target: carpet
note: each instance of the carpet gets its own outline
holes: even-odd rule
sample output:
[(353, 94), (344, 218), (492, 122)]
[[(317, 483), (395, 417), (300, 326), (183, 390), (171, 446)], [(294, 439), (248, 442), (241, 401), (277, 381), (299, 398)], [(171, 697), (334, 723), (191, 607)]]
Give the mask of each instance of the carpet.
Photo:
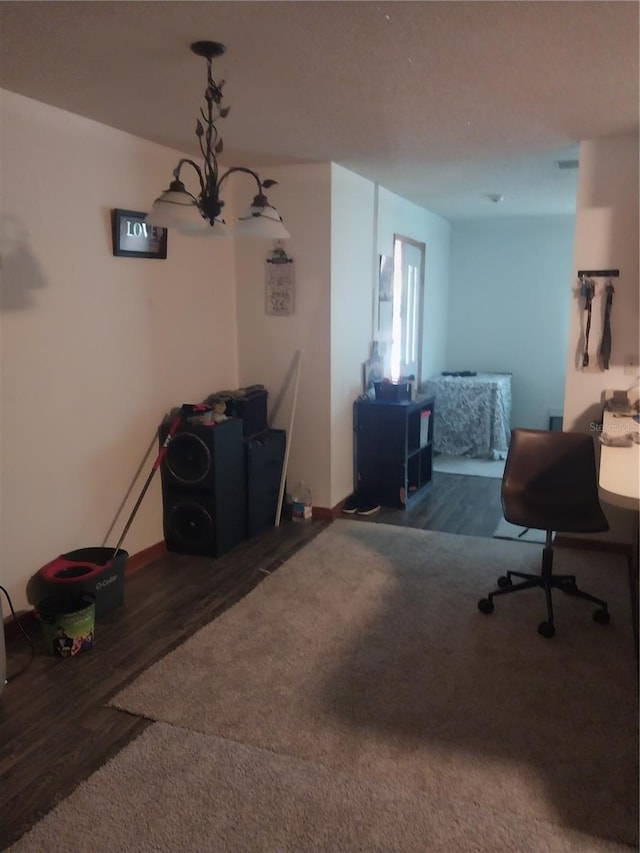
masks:
[(485, 591), (487, 574), (534, 565), (535, 551), (515, 543), (338, 520), (241, 601), (133, 682), (110, 704), (158, 720), (78, 788), (10, 849), (16, 853), (111, 851), (315, 853), (482, 853), (615, 853), (630, 849), (614, 841), (634, 843), (637, 831), (637, 692), (623, 561), (564, 549), (557, 556), (563, 570), (579, 566), (581, 579), (609, 599), (613, 617), (609, 627), (595, 625), (581, 603), (561, 595), (557, 604), (558, 636), (549, 642), (535, 632), (542, 604), (524, 594), (487, 618), (476, 610), (477, 597)]
[[(117, 708), (209, 736), (227, 739), (336, 774), (347, 774), (354, 784), (381, 785), (459, 807), (542, 824), (561, 834), (562, 844), (533, 843), (536, 850), (566, 850), (574, 832), (626, 843), (638, 843), (638, 698), (624, 559), (612, 555), (563, 549), (555, 555), (558, 572), (576, 572), (584, 586), (609, 601), (613, 621), (606, 627), (592, 622), (590, 605), (561, 594), (554, 598), (557, 633), (554, 640), (541, 639), (535, 628), (545, 612), (544, 597), (535, 590), (499, 603), (491, 617), (479, 613), (476, 602), (507, 568), (538, 571), (539, 552), (514, 542), (457, 536), (377, 524), (338, 520), (227, 612), (143, 674), (111, 701)], [(528, 849), (501, 847), (498, 830), (482, 839), (486, 850)], [(455, 819), (451, 810), (444, 818), (455, 835)], [(258, 849), (316, 849), (281, 846)], [(599, 849), (594, 839), (583, 850)], [(410, 808), (403, 820), (416, 818)]]
[(625, 853), (629, 848), (601, 842), (534, 820), (514, 821), (504, 810), (494, 811), (374, 780), (367, 779), (213, 736), (156, 723), (80, 786), (10, 850), (14, 853), (97, 853), (159, 853), (260, 853), (426, 853), (485, 853), (490, 850), (518, 853), (585, 853)]
[(491, 477), (492, 478), (502, 479), (504, 471), (505, 460), (493, 460), (481, 458), (475, 458), (460, 456), (451, 456), (440, 454), (433, 457), (433, 461), (432, 466), (434, 471), (439, 472), (471, 476)]
[(546, 537), (545, 531), (534, 529), (529, 529), (509, 523), (506, 519), (502, 518), (498, 524), (493, 534), (493, 538), (527, 542), (545, 545)]

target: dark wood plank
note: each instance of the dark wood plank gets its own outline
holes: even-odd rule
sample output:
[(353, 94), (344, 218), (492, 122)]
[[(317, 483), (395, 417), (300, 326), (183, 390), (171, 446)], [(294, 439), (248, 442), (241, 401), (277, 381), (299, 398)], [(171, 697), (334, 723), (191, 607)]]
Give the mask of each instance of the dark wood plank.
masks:
[[(365, 520), (436, 531), (491, 538), (502, 515), (500, 495), (501, 479), (433, 472), (433, 488), (405, 510), (385, 507), (373, 515), (361, 517)], [(359, 516), (347, 516), (354, 519)]]

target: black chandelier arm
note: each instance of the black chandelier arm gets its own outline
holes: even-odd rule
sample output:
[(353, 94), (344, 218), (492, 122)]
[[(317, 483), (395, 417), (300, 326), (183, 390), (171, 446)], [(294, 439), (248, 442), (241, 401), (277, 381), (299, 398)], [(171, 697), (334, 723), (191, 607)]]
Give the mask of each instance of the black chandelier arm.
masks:
[(198, 133), (199, 146), (204, 162), (204, 182), (208, 185), (212, 183), (217, 183), (218, 177), (218, 165), (215, 154), (215, 150), (218, 144), (219, 134), (214, 122), (211, 119), (211, 107), (209, 107), (210, 116), (208, 122), (201, 109), (201, 113), (207, 125), (207, 129), (203, 134)]
[[(251, 175), (258, 185), (258, 195), (264, 198), (262, 191), (263, 185), (257, 173), (249, 168), (240, 166), (235, 166), (228, 169), (220, 178), (218, 182), (218, 187), (220, 188), (225, 180), (234, 172), (242, 172)], [(265, 186), (270, 186), (275, 184), (275, 181), (265, 181)]]
[(202, 195), (205, 191), (205, 183), (201, 169), (193, 160), (186, 158), (182, 158), (178, 163), (173, 172), (174, 178), (178, 181), (180, 181), (180, 174), (182, 166), (186, 164), (190, 165), (195, 171), (198, 177)]

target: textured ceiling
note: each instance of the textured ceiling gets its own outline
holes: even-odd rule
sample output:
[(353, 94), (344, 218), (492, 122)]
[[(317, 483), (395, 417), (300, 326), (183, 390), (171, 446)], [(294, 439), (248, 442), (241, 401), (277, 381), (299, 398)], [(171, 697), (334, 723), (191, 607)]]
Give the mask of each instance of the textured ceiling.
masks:
[[(638, 129), (638, 3), (622, 1), (494, 2), (447, 0), (424, 2), (144, 2), (0, 2), (0, 86), (183, 151), (197, 152), (194, 128), (205, 86), (206, 63), (188, 50), (192, 40), (209, 39), (226, 43), (227, 53), (214, 62), (214, 76), (226, 79), (225, 102), (232, 110), (221, 126), (227, 164), (334, 161), (449, 219), (573, 212), (576, 172), (556, 168), (555, 160), (576, 157), (578, 141)], [(487, 195), (503, 194), (504, 202), (493, 204)]]

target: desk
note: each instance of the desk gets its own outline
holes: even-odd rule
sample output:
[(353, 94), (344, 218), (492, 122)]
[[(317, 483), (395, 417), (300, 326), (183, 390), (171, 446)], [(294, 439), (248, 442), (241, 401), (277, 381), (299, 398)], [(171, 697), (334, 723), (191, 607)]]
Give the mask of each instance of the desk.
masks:
[[(635, 647), (638, 655), (638, 600), (640, 501), (640, 444), (634, 442), (630, 447), (611, 447), (601, 443), (601, 450), (599, 474), (599, 483), (602, 499), (615, 506), (631, 510), (636, 513), (633, 544), (629, 564), (629, 577)], [(617, 437), (633, 431), (637, 431), (640, 427), (633, 419), (619, 416), (606, 410), (603, 416), (603, 431)]]
[(510, 437), (511, 397), (511, 374), (480, 373), (472, 377), (452, 376), (436, 376), (425, 383), (424, 392), (435, 399), (434, 438), (434, 451), (449, 455), (461, 455), (480, 458), (501, 459), (506, 458)]
[[(640, 507), (640, 444), (634, 442), (630, 447), (611, 447), (601, 443), (601, 451), (599, 477), (599, 484), (604, 500), (616, 506), (637, 511)], [(603, 417), (603, 431), (615, 437), (620, 437), (640, 429), (640, 425), (631, 418), (618, 416), (614, 413), (605, 410)]]

